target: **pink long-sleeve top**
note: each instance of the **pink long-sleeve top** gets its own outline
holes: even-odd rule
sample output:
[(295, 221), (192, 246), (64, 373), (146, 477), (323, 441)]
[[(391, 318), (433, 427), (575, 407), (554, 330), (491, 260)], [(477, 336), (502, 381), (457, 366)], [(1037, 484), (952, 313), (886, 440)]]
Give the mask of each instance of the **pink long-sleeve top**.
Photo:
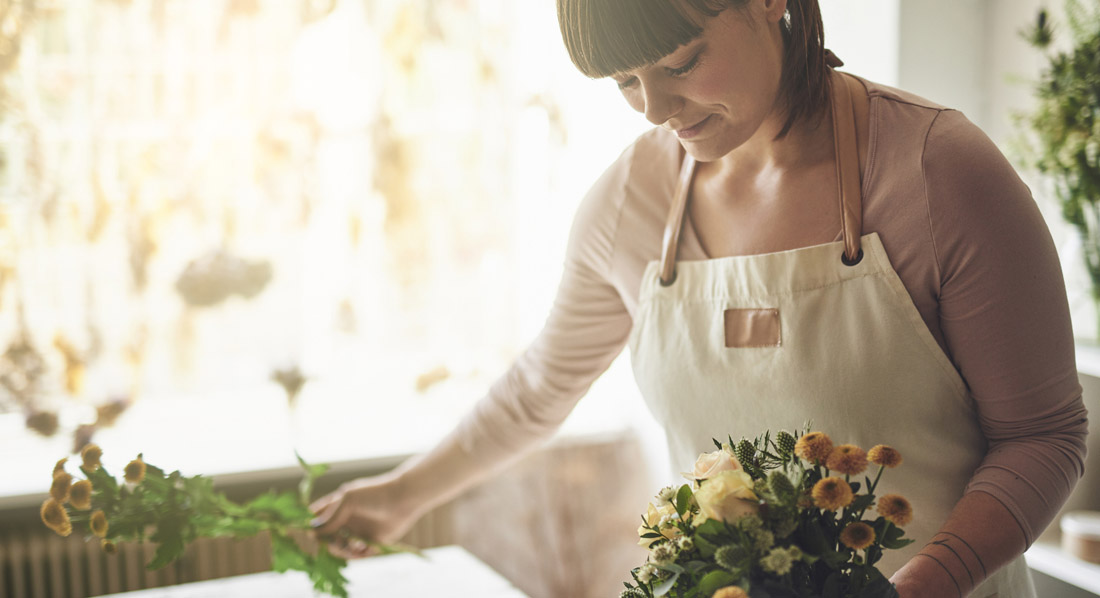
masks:
[[(863, 178), (863, 233), (878, 232), (891, 261), (929, 330), (968, 384), (989, 449), (966, 490), (986, 492), (1002, 502), (1015, 517), (1029, 546), (1052, 520), (1083, 472), (1087, 420), (1076, 369), (1072, 332), (1063, 279), (1052, 239), (1030, 192), (992, 142), (960, 113), (892, 88), (865, 81), (869, 91), (870, 137)], [(516, 452), (553, 433), (593, 382), (625, 347), (638, 305), (640, 282), (646, 263), (659, 259), (662, 236), (680, 165), (680, 146), (673, 134), (658, 127), (642, 136), (596, 181), (576, 214), (558, 294), (543, 330), (455, 430), (462, 447), (476, 459)], [(681, 236), (680, 260), (720, 258), (706, 254), (689, 222)]]

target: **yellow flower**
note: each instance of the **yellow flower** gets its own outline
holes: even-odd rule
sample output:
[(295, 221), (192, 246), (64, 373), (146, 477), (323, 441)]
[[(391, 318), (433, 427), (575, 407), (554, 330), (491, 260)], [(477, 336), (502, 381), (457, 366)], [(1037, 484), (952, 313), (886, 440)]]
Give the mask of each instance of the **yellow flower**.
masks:
[(645, 523), (638, 528), (638, 533), (640, 537), (639, 545), (645, 548), (649, 548), (661, 538), (642, 538), (643, 534), (651, 533), (650, 527), (658, 527), (664, 537), (671, 540), (682, 534), (679, 528), (674, 525), (673, 521), (678, 515), (675, 507), (668, 503), (663, 503), (659, 508), (650, 503), (644, 516)]
[(831, 439), (824, 432), (811, 432), (804, 435), (796, 442), (795, 449), (795, 454), (804, 459), (811, 462), (818, 463), (822, 462), (827, 459), (832, 450), (833, 445)]
[(850, 486), (844, 479), (836, 477), (827, 477), (817, 482), (811, 492), (815, 505), (819, 508), (832, 511), (838, 510), (849, 505), (854, 497)]
[(98, 445), (92, 444), (85, 445), (81, 451), (82, 462), (82, 467), (86, 470), (90, 472), (95, 470), (101, 466), (102, 449)]
[(853, 522), (846, 526), (840, 535), (840, 541), (850, 548), (858, 550), (866, 548), (872, 544), (875, 538), (873, 529), (865, 523), (861, 522)]
[(59, 460), (55, 465), (53, 469), (53, 476), (56, 477), (60, 473), (65, 473), (64, 467), (67, 462), (68, 458), (67, 457)]
[(912, 507), (908, 500), (900, 495), (894, 494), (888, 494), (883, 496), (878, 500), (877, 509), (879, 514), (899, 527), (906, 525), (911, 521), (913, 512)]
[(104, 539), (108, 529), (108, 522), (105, 513), (101, 510), (96, 510), (91, 516), (89, 524), (90, 529), (94, 535)]
[(728, 470), (721, 472), (704, 482), (695, 494), (695, 498), (701, 510), (708, 518), (731, 523), (746, 515), (757, 513), (759, 509), (758, 498), (753, 491), (754, 482), (748, 474), (741, 470), (733, 471)]
[(886, 445), (877, 445), (868, 451), (868, 460), (873, 463), (882, 466), (893, 468), (901, 465), (903, 460), (901, 454), (895, 449)]
[(52, 482), (49, 493), (51, 497), (59, 503), (63, 503), (69, 500), (70, 490), (73, 478), (67, 473), (62, 472), (55, 475)]
[(104, 539), (101, 542), (101, 547), (104, 552), (111, 555), (116, 554), (118, 550), (117, 546), (114, 542)]
[(737, 586), (726, 586), (715, 591), (711, 598), (749, 598), (749, 595), (741, 588)]
[(144, 478), (146, 471), (146, 466), (141, 457), (140, 456), (136, 459), (131, 461), (124, 469), (124, 477), (127, 482), (134, 483), (140, 483)]
[(855, 445), (847, 444), (843, 444), (832, 449), (826, 461), (826, 468), (848, 475), (856, 475), (863, 472), (867, 466), (867, 458), (866, 454), (862, 449)]
[(45, 500), (41, 508), (40, 515), (43, 523), (50, 529), (62, 536), (67, 536), (72, 532), (72, 526), (68, 514), (61, 503), (52, 498)]
[(93, 487), (91, 482), (87, 480), (79, 480), (71, 486), (69, 499), (73, 507), (79, 510), (88, 510), (91, 505), (91, 499)]

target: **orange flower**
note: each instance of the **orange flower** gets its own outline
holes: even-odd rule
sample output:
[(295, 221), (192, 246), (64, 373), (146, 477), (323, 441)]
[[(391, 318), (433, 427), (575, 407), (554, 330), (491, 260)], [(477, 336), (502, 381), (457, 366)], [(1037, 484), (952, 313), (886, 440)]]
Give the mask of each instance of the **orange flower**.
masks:
[(795, 454), (804, 459), (811, 462), (818, 463), (822, 462), (827, 459), (832, 450), (833, 445), (831, 440), (824, 432), (811, 432), (804, 435), (796, 442), (795, 449)]
[(715, 591), (711, 598), (749, 598), (749, 595), (741, 588), (737, 586), (726, 586)]
[(849, 505), (854, 497), (850, 486), (844, 479), (837, 477), (827, 477), (817, 482), (811, 492), (815, 505), (819, 508), (832, 511), (840, 509)]
[(864, 522), (853, 522), (846, 526), (840, 535), (840, 541), (850, 548), (858, 550), (866, 548), (872, 544), (875, 538), (874, 530)]
[(901, 465), (903, 460), (901, 454), (895, 449), (886, 445), (877, 445), (868, 452), (868, 460), (873, 463), (882, 466), (893, 468)]
[(62, 536), (68, 536), (72, 530), (72, 526), (68, 514), (61, 503), (52, 498), (45, 500), (41, 508), (40, 515), (43, 523), (50, 529)]
[(65, 473), (64, 467), (67, 462), (68, 458), (67, 457), (59, 460), (55, 465), (53, 471), (53, 476), (56, 477), (60, 473)]
[(124, 477), (127, 482), (134, 483), (140, 483), (144, 478), (146, 471), (146, 466), (140, 455), (137, 459), (131, 461), (124, 469)]
[(91, 498), (93, 487), (91, 482), (87, 480), (80, 480), (73, 484), (70, 490), (70, 494), (69, 498), (73, 507), (79, 510), (88, 510), (91, 505)]
[(90, 472), (95, 470), (101, 466), (102, 449), (98, 445), (92, 444), (85, 445), (81, 451), (82, 462), (82, 467), (86, 470)]
[(848, 475), (856, 475), (863, 472), (867, 466), (867, 455), (862, 449), (855, 445), (849, 444), (843, 444), (832, 449), (826, 461), (826, 468)]
[(911, 521), (913, 512), (912, 507), (908, 500), (900, 495), (894, 494), (888, 494), (883, 496), (878, 500), (877, 509), (879, 514), (899, 527), (906, 525)]
[(93, 534), (101, 538), (105, 538), (108, 528), (108, 524), (105, 513), (101, 510), (96, 510), (92, 515), (90, 519), (89, 526)]
[(71, 475), (62, 472), (55, 475), (52, 482), (49, 493), (51, 497), (59, 503), (64, 503), (69, 500), (70, 491), (73, 479)]

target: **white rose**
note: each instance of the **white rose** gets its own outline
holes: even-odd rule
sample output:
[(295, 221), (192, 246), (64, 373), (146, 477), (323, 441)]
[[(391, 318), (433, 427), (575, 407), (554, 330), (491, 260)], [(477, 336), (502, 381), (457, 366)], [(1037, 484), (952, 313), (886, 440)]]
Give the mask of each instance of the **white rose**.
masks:
[(731, 523), (746, 515), (759, 513), (758, 498), (752, 490), (754, 484), (752, 478), (743, 471), (723, 471), (705, 481), (694, 495), (701, 511), (706, 517)]
[(711, 478), (725, 471), (742, 471), (742, 466), (729, 448), (725, 446), (722, 450), (718, 450), (708, 453), (700, 454), (695, 464), (692, 472), (683, 474), (688, 480), (701, 480)]

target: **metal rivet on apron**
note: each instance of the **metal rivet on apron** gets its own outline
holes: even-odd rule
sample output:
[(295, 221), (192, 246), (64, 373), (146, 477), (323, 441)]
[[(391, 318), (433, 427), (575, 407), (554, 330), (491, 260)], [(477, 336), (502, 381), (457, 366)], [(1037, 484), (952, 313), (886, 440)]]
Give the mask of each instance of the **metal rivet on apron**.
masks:
[(841, 261), (847, 266), (854, 266), (860, 263), (863, 258), (864, 253), (861, 247), (855, 259), (851, 260), (850, 261), (846, 254), (842, 252)]

